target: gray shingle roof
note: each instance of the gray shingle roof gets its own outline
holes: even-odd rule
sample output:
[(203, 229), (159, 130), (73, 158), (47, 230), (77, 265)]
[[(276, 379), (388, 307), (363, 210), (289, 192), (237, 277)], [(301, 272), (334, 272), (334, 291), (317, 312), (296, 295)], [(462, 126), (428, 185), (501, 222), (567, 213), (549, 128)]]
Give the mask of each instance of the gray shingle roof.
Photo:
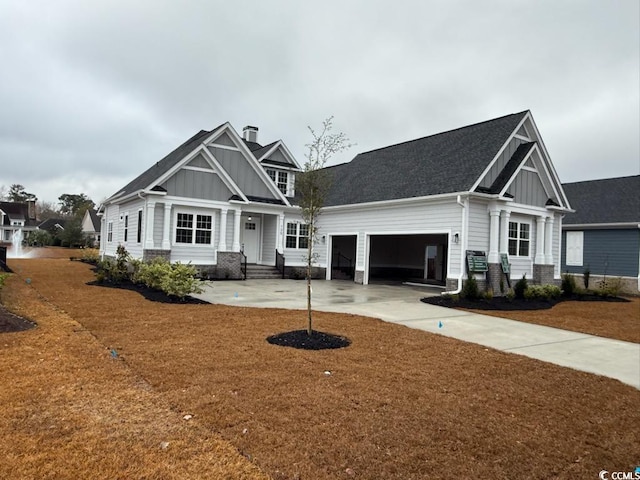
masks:
[(525, 111), (487, 121), (360, 154), (348, 163), (327, 168), (333, 176), (333, 183), (325, 205), (343, 205), (469, 191), (523, 118), (529, 112)]
[(588, 224), (626, 223), (640, 223), (640, 175), (570, 183), (563, 184), (563, 188), (571, 206), (577, 212), (567, 214), (563, 221), (563, 225)]
[(118, 194), (118, 196), (124, 196), (142, 189), (146, 188), (158, 178), (168, 171), (193, 150), (206, 138), (223, 125), (221, 125), (210, 131), (202, 130), (193, 136), (162, 159), (142, 173), (123, 188), (110, 197), (111, 198)]

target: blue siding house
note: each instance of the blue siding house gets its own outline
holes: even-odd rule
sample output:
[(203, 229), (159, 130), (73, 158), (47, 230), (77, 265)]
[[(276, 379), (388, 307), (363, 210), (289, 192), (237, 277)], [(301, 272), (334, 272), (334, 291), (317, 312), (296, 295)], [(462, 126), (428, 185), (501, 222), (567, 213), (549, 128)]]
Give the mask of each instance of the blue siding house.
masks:
[(590, 288), (605, 277), (623, 278), (626, 292), (638, 294), (640, 287), (640, 175), (563, 184), (564, 190), (575, 213), (568, 213), (563, 221), (562, 244), (562, 271), (575, 274), (581, 279), (585, 270), (589, 270), (591, 275)]

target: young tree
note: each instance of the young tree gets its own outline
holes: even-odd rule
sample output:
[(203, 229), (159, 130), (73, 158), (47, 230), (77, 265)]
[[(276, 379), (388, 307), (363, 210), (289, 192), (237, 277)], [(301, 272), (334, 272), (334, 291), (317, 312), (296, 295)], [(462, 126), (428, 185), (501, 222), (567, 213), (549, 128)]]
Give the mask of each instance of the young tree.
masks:
[(327, 162), (332, 156), (353, 146), (346, 135), (342, 132), (332, 133), (333, 116), (324, 120), (321, 130), (317, 133), (312, 127), (308, 127), (312, 137), (312, 142), (306, 145), (308, 152), (305, 156), (307, 160), (305, 164), (303, 173), (299, 174), (296, 179), (296, 192), (301, 196), (300, 204), (302, 217), (307, 229), (306, 279), (307, 283), (307, 314), (308, 322), (307, 331), (308, 335), (312, 335), (312, 292), (311, 287), (312, 267), (318, 255), (313, 252), (313, 246), (316, 242), (318, 230), (317, 223), (330, 188), (332, 179), (329, 172), (324, 168)]

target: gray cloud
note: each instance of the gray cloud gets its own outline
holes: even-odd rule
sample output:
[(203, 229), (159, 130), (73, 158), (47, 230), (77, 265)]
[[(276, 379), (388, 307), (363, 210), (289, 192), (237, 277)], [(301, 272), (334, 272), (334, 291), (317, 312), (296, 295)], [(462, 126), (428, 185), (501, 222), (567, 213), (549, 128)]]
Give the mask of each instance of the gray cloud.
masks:
[(239, 130), (246, 124), (258, 125), (263, 142), (282, 138), (299, 160), (303, 162), (308, 124), (317, 125), (329, 115), (335, 115), (335, 125), (358, 144), (350, 151), (333, 162), (349, 161), (356, 153), (531, 108), (562, 181), (639, 174), (640, 35), (638, 3), (627, 0), (599, 1), (505, 1), (476, 2), (469, 0), (389, 3), (380, 1), (327, 2), (250, 1), (239, 4), (205, 1), (82, 2), (74, 0), (17, 2), (0, 0), (0, 61), (4, 72), (0, 79), (0, 185), (20, 183), (44, 200), (54, 200), (63, 193), (85, 193), (99, 202), (200, 129), (210, 129), (228, 120)]

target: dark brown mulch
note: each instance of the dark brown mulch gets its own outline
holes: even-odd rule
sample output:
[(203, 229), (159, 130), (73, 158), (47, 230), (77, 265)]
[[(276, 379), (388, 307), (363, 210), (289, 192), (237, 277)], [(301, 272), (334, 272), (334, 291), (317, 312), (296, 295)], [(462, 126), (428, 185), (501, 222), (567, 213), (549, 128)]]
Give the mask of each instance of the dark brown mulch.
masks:
[(37, 324), (31, 321), (18, 316), (6, 310), (5, 306), (0, 305), (0, 333), (6, 333), (23, 331), (28, 330), (34, 328)]
[(609, 297), (594, 295), (578, 295), (580, 296), (564, 297), (552, 300), (542, 300), (510, 299), (503, 297), (495, 297), (490, 300), (485, 299), (473, 300), (461, 298), (454, 299), (450, 296), (435, 296), (422, 298), (421, 302), (451, 308), (456, 308), (478, 310), (513, 311), (540, 310), (549, 309), (561, 302), (568, 301), (629, 302), (629, 300), (621, 297)]
[(307, 350), (319, 350), (343, 348), (348, 346), (352, 343), (348, 338), (328, 333), (317, 331), (312, 331), (312, 335), (308, 335), (307, 330), (295, 330), (274, 335), (267, 337), (267, 342), (271, 344)]
[(160, 303), (183, 304), (208, 304), (211, 303), (191, 296), (187, 296), (183, 298), (168, 295), (161, 291), (153, 289), (141, 284), (134, 284), (130, 282), (123, 282), (118, 284), (108, 283), (101, 283), (95, 280), (86, 283), (86, 285), (107, 288), (122, 289), (136, 292), (143, 296), (146, 299), (151, 301)]

